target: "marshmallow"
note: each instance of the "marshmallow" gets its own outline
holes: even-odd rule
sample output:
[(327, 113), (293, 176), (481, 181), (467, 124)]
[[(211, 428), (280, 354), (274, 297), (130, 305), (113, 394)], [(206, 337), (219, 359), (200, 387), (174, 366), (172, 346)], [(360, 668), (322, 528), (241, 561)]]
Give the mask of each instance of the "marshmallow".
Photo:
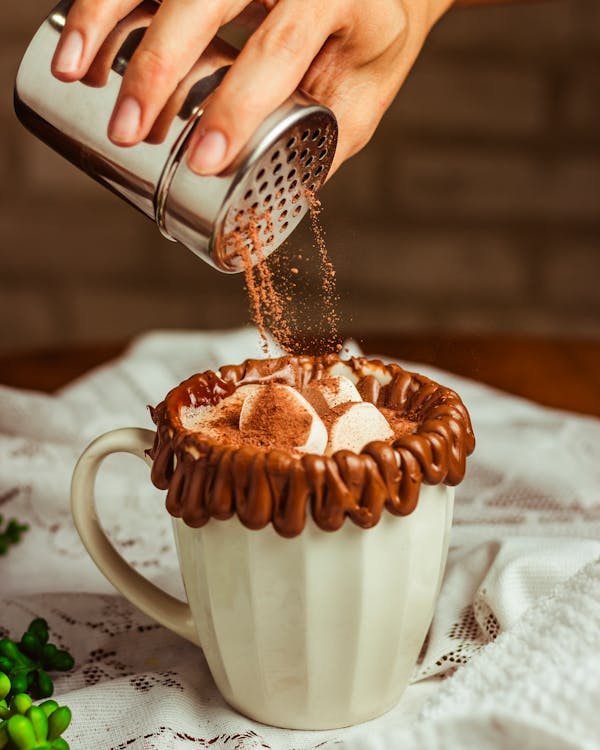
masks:
[(325, 426), (316, 411), (306, 399), (292, 387), (282, 384), (271, 383), (262, 386), (248, 395), (242, 406), (239, 422), (240, 433), (264, 436), (265, 445), (271, 443), (274, 448), (289, 448), (307, 453), (323, 453), (327, 444), (328, 436)]
[(359, 377), (347, 363), (340, 361), (329, 367), (328, 367), (326, 371), (329, 376), (336, 377), (344, 377), (354, 383), (358, 383)]
[(315, 409), (319, 415), (323, 416), (331, 409), (348, 402), (358, 402), (362, 401), (360, 394), (352, 381), (345, 377), (341, 376), (330, 376), (319, 380), (315, 380), (311, 382), (303, 389), (302, 394), (311, 404)]
[(350, 450), (358, 453), (369, 443), (373, 441), (384, 441), (394, 437), (394, 433), (387, 421), (374, 404), (367, 402), (348, 404), (346, 408), (339, 407), (330, 425), (328, 445), (325, 452), (328, 456), (342, 449)]
[(213, 423), (229, 416), (237, 423), (244, 402), (247, 396), (261, 387), (255, 384), (247, 384), (239, 387), (231, 394), (217, 403), (197, 406), (184, 406), (180, 411), (180, 418), (184, 429), (197, 432), (202, 432), (208, 435), (218, 436), (219, 432), (218, 427), (213, 427)]

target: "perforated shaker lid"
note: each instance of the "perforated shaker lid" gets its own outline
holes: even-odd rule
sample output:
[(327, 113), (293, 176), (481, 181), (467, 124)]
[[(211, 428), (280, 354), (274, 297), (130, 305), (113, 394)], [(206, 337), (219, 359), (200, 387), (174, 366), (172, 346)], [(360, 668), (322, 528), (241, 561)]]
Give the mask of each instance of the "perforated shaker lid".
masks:
[(264, 121), (228, 173), (214, 177), (200, 177), (189, 169), (184, 157), (191, 130), (185, 137), (168, 183), (159, 224), (167, 235), (178, 240), (220, 270), (230, 273), (241, 272), (244, 267), (241, 249), (246, 246), (253, 263), (257, 263), (276, 249), (293, 231), (308, 210), (311, 196), (317, 194), (331, 167), (337, 143), (337, 123), (332, 111), (297, 92)]

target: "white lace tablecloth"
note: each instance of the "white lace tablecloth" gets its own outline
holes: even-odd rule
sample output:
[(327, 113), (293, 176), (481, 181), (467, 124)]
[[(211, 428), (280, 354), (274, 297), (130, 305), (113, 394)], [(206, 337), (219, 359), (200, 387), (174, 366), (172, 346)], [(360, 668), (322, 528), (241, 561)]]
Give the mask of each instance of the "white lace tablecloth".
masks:
[[(600, 420), (547, 409), (426, 366), (402, 363), (458, 390), (471, 412), (478, 443), (464, 482), (458, 489), (448, 569), (428, 642), (412, 683), (399, 705), (383, 717), (358, 727), (328, 732), (293, 732), (267, 727), (242, 717), (227, 706), (214, 686), (201, 651), (147, 619), (114, 591), (88, 558), (76, 534), (69, 513), (69, 481), (75, 461), (86, 444), (103, 431), (122, 426), (152, 426), (146, 405), (158, 403), (171, 387), (193, 373), (262, 354), (257, 334), (248, 330), (210, 333), (153, 333), (139, 339), (122, 358), (100, 368), (52, 396), (0, 387), (0, 515), (28, 520), (31, 529), (0, 563), (0, 634), (20, 635), (35, 615), (48, 619), (54, 641), (69, 648), (77, 659), (74, 671), (55, 678), (57, 698), (73, 708), (73, 723), (65, 735), (74, 750), (160, 750), (189, 747), (296, 750), (320, 747), (393, 748), (487, 748), (600, 749)], [(164, 510), (162, 494), (151, 487), (146, 467), (127, 456), (110, 457), (98, 481), (99, 510), (104, 524), (119, 550), (144, 574), (173, 593), (182, 594), (168, 516)]]

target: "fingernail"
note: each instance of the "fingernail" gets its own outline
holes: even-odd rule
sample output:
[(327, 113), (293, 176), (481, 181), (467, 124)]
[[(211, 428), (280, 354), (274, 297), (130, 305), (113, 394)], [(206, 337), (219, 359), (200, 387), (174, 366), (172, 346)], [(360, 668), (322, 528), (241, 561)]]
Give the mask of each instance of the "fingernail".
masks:
[(71, 74), (77, 71), (80, 63), (83, 51), (83, 36), (78, 30), (72, 30), (65, 35), (61, 40), (54, 61), (54, 68), (55, 72), (63, 74)]
[(200, 174), (211, 174), (215, 173), (222, 163), (225, 157), (227, 149), (227, 141), (224, 135), (218, 131), (207, 131), (195, 145), (189, 157), (189, 165), (192, 170)]
[(128, 144), (135, 140), (141, 124), (141, 109), (136, 99), (130, 96), (126, 96), (121, 100), (109, 126), (109, 135), (112, 140), (118, 143)]

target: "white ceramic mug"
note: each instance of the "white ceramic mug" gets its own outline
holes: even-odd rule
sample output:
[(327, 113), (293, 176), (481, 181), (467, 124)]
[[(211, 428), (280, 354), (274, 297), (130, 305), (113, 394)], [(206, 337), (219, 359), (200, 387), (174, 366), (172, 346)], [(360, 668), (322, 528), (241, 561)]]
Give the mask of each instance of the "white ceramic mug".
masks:
[(83, 453), (74, 472), (72, 486), (72, 514), (83, 543), (101, 571), (127, 599), (158, 622), (202, 648), (216, 684), (229, 704), (250, 718), (276, 726), (299, 729), (328, 729), (356, 724), (378, 716), (394, 706), (407, 685), (431, 620), (445, 564), (455, 489), (444, 485), (422, 485), (416, 509), (409, 516), (397, 517), (386, 511), (372, 529), (362, 529), (348, 520), (338, 531), (324, 533), (309, 517), (302, 533), (292, 539), (280, 537), (270, 525), (258, 531), (245, 528), (236, 516), (224, 521), (211, 519), (204, 527), (195, 529), (173, 518), (175, 538), (188, 604), (173, 597), (146, 580), (121, 557), (102, 530), (95, 507), (94, 487), (97, 470), (105, 457), (116, 452), (132, 453), (151, 465), (145, 451), (153, 446), (154, 432), (142, 429), (126, 428), (109, 432), (95, 440)]

